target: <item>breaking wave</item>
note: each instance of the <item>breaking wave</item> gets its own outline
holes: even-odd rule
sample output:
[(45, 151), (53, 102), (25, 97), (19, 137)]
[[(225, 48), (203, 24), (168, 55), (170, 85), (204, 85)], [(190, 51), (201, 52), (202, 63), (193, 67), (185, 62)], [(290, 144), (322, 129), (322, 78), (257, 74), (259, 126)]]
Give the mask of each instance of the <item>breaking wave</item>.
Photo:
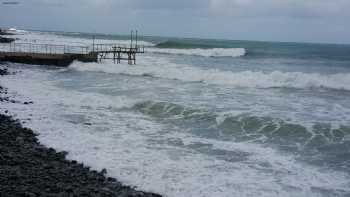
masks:
[(159, 43), (153, 48), (146, 49), (149, 52), (163, 54), (189, 55), (197, 56), (212, 57), (238, 57), (246, 55), (246, 48), (236, 48), (233, 46), (227, 46), (223, 43), (218, 43), (210, 41), (198, 40), (174, 40), (172, 41), (167, 41)]
[[(252, 196), (259, 194), (266, 196), (292, 196), (296, 193), (300, 196), (319, 196), (320, 190), (330, 196), (344, 196), (349, 193), (348, 175), (337, 171), (344, 168), (349, 172), (349, 131), (345, 126), (335, 129), (323, 124), (316, 124), (313, 129), (307, 129), (301, 124), (293, 124), (277, 118), (263, 117), (250, 114), (218, 113), (213, 110), (194, 107), (189, 104), (182, 104), (152, 100), (134, 101), (131, 97), (109, 96), (84, 90), (78, 85), (74, 89), (57, 87), (62, 80), (72, 80), (70, 72), (63, 71), (57, 75), (56, 71), (43, 70), (39, 72), (34, 69), (26, 69), (16, 75), (1, 78), (2, 85), (19, 94), (34, 101), (34, 105), (4, 103), (4, 107), (18, 114), (20, 119), (31, 117), (28, 125), (38, 131), (41, 142), (54, 148), (69, 151), (69, 157), (99, 170), (106, 168), (111, 176), (118, 178), (123, 183), (136, 186), (141, 190), (153, 191), (170, 196)], [(329, 165), (341, 166), (333, 171), (297, 162), (299, 155), (303, 155), (307, 162), (321, 162), (323, 167)], [(285, 154), (275, 150), (270, 146), (287, 147), (293, 151), (293, 155)], [(93, 78), (93, 83), (98, 82), (99, 86), (105, 85), (101, 78)], [(123, 68), (123, 65), (107, 65), (110, 69)], [(123, 69), (143, 70), (136, 66), (128, 66)], [(95, 67), (102, 67), (106, 65), (96, 63)], [(76, 81), (70, 81), (70, 84), (77, 85)], [(168, 125), (175, 124), (174, 130)], [(95, 64), (85, 64), (89, 68)], [(91, 87), (84, 81), (84, 86)]]
[(197, 56), (210, 57), (238, 57), (245, 56), (247, 51), (243, 48), (219, 48), (203, 49), (199, 48), (191, 49), (180, 49), (160, 48), (149, 48), (148, 47), (147, 52), (163, 54), (187, 55)]
[[(278, 118), (256, 116), (248, 114), (217, 113), (202, 109), (196, 109), (173, 103), (156, 101), (146, 101), (135, 104), (132, 108), (145, 114), (163, 120), (177, 124), (181, 127), (188, 128), (191, 124), (192, 132), (202, 137), (211, 137), (230, 140), (233, 139), (237, 141), (246, 141), (266, 144), (267, 145), (277, 146), (281, 150), (286, 151), (299, 152), (301, 155), (301, 159), (307, 159), (307, 162), (322, 162), (331, 167), (335, 166), (345, 169), (350, 169), (350, 164), (346, 162), (350, 157), (350, 153), (347, 147), (350, 147), (350, 142), (347, 136), (350, 135), (350, 127), (346, 126), (340, 126), (334, 127), (330, 124), (320, 123), (316, 123), (309, 128), (298, 123), (288, 122)], [(338, 159), (329, 162), (330, 156)], [(200, 129), (197, 130), (193, 125), (200, 125)], [(338, 155), (344, 155), (344, 158), (340, 156)]]
[(222, 41), (217, 40), (199, 39), (171, 39), (173, 40), (169, 40), (162, 42), (161, 42), (155, 45), (158, 48), (164, 48), (183, 49), (193, 49), (198, 48), (202, 49), (219, 48), (235, 48), (235, 46), (239, 44), (237, 42), (236, 45), (234, 45), (228, 41), (220, 40)]
[[(350, 73), (325, 74), (313, 73), (291, 72), (274, 71), (269, 73), (260, 71), (242, 71), (240, 72), (224, 71), (216, 69), (210, 69), (206, 70), (191, 66), (186, 65), (172, 64), (168, 62), (152, 63), (148, 62), (148, 65), (137, 65), (131, 66), (124, 64), (120, 64), (117, 66), (108, 64), (86, 63), (75, 62), (69, 67), (81, 71), (89, 71), (111, 73), (147, 77), (151, 77), (178, 80), (186, 82), (197, 82), (218, 85), (222, 85), (245, 88), (295, 88), (300, 89), (321, 88), (341, 90), (346, 90), (350, 91)], [(149, 60), (144, 59), (146, 63)]]

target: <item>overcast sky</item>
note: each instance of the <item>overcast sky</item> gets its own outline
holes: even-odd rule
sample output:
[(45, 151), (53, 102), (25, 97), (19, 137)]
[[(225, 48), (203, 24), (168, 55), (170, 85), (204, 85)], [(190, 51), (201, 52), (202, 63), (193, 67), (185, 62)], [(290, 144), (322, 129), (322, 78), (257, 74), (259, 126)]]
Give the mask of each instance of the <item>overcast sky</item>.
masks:
[(317, 42), (344, 43), (350, 43), (350, 0), (14, 0), (20, 3), (15, 5), (3, 4), (4, 0), (0, 0), (0, 26), (30, 29), (92, 32), (103, 33), (114, 33), (119, 34), (126, 33), (133, 29), (137, 29), (144, 34), (149, 35), (213, 38), (223, 38), (239, 40), (263, 40), (286, 41)]

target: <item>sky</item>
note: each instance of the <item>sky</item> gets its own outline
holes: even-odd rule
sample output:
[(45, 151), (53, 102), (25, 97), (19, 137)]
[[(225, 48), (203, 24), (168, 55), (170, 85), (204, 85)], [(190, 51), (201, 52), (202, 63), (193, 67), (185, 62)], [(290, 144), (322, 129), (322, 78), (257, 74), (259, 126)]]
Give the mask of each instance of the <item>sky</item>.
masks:
[[(144, 35), (209, 38), (243, 40), (255, 40), (303, 42), (340, 43), (350, 43), (350, 0), (10, 0), (0, 0), (0, 27), (15, 27), (21, 29), (54, 30), (62, 31), (100, 33), (125, 34), (136, 28)], [(18, 2), (18, 4), (8, 4), (3, 2)]]

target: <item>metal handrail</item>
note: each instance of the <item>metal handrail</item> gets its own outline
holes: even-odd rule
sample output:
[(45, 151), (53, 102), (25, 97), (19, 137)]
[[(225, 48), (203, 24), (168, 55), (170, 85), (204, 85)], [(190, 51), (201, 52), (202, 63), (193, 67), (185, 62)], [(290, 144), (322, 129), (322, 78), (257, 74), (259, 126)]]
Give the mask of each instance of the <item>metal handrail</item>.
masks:
[(142, 45), (137, 45), (132, 46), (125, 44), (95, 44), (92, 46), (77, 46), (67, 45), (47, 44), (25, 43), (20, 43), (14, 42), (12, 43), (0, 44), (0, 51), (5, 52), (18, 52), (31, 53), (54, 54), (87, 54), (91, 52), (100, 52), (117, 50), (118, 51), (125, 52), (144, 53), (146, 48)]
[(94, 52), (109, 51), (115, 50), (122, 51), (131, 51), (139, 53), (144, 53), (145, 50), (143, 49), (145, 48), (144, 45), (137, 45), (131, 46), (127, 44), (94, 44), (93, 49)]
[(14, 42), (14, 43), (1, 44), (0, 47), (0, 51), (13, 52), (37, 53), (50, 54), (70, 54), (68, 53), (74, 54), (76, 53), (81, 54), (85, 54), (89, 53), (89, 47), (83, 46), (75, 46), (65, 45), (47, 44), (43, 44), (23, 43), (18, 43)]

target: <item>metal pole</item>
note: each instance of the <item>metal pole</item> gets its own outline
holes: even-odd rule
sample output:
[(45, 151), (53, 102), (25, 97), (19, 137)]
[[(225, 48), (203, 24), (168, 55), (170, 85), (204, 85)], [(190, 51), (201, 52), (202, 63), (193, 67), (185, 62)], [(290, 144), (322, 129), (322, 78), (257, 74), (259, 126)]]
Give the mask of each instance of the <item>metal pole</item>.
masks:
[(95, 35), (93, 35), (93, 51), (94, 53), (95, 45)]
[(133, 40), (133, 29), (131, 32), (131, 43), (130, 48), (132, 48)]
[(138, 31), (136, 29), (136, 46), (135, 47), (137, 52), (137, 48), (138, 36)]

